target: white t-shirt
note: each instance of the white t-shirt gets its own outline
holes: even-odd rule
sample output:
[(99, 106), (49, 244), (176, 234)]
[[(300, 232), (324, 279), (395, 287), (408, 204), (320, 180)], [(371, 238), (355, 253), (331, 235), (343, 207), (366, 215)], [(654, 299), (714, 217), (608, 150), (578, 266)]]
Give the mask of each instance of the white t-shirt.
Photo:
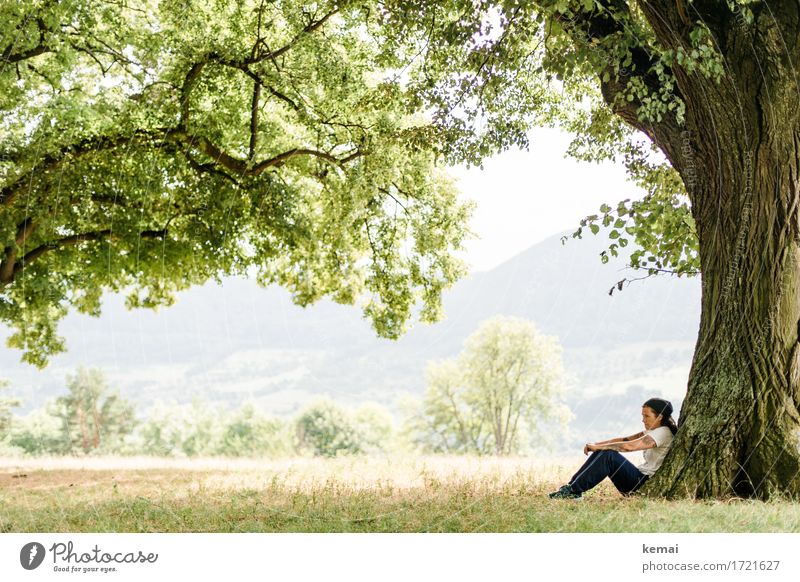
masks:
[(661, 426), (654, 429), (645, 431), (645, 435), (651, 436), (656, 443), (656, 447), (643, 450), (643, 456), (645, 462), (637, 467), (644, 475), (652, 476), (661, 465), (665, 456), (671, 445), (673, 438), (671, 430), (665, 426)]

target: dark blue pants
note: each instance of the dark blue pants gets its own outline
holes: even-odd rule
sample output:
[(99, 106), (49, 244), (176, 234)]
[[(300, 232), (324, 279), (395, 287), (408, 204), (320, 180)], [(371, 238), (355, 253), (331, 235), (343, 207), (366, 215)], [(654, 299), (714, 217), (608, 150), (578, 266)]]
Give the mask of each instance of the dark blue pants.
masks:
[(569, 481), (572, 488), (576, 493), (582, 493), (594, 487), (605, 478), (609, 477), (617, 489), (624, 494), (628, 494), (637, 490), (647, 481), (648, 477), (642, 473), (629, 461), (616, 451), (603, 450), (593, 452), (586, 461)]

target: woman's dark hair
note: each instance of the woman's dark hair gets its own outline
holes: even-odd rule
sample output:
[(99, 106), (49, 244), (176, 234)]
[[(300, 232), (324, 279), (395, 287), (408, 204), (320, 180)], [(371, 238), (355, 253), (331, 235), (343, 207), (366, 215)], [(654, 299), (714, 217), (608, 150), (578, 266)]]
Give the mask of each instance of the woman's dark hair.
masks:
[(650, 398), (641, 406), (651, 408), (657, 415), (661, 415), (661, 426), (666, 426), (669, 428), (673, 435), (675, 435), (678, 429), (676, 423), (672, 417), (673, 407), (669, 401), (659, 398)]

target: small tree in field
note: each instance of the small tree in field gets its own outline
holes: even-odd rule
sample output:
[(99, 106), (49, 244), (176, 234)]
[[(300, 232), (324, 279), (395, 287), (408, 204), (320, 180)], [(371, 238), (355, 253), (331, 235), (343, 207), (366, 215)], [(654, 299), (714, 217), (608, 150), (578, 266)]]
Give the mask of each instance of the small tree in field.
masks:
[(417, 413), (409, 421), (414, 440), (424, 448), (437, 452), (493, 454), (505, 455), (522, 451), (539, 430), (541, 423), (553, 421), (565, 422), (570, 413), (558, 400), (564, 376), (560, 347), (556, 339), (541, 335), (531, 322), (516, 318), (496, 317), (482, 323), (478, 330), (468, 338), (462, 351), (457, 358), (431, 364), (427, 371), (427, 391)]
[(114, 392), (106, 395), (108, 387), (101, 370), (79, 368), (75, 375), (67, 377), (68, 395), (57, 398), (54, 414), (61, 420), (64, 439), (64, 447), (67, 452), (78, 450), (86, 453), (103, 448), (108, 449), (119, 443), (124, 436), (132, 432), (135, 422), (133, 405)]

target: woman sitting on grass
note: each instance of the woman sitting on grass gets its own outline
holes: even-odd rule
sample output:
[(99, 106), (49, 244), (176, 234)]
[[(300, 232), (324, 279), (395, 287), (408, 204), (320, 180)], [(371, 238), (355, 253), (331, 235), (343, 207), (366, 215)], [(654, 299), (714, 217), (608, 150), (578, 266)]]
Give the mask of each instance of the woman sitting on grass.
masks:
[[(617, 489), (626, 496), (639, 489), (660, 466), (670, 446), (677, 427), (671, 416), (673, 409), (671, 402), (658, 398), (651, 398), (642, 405), (642, 421), (646, 430), (633, 435), (585, 445), (584, 454), (593, 453), (570, 480), (568, 484), (549, 494), (549, 498), (559, 498), (580, 499), (583, 493), (600, 483), (605, 477), (609, 477)], [(621, 455), (619, 451), (627, 452), (643, 450), (644, 463), (637, 467)]]

